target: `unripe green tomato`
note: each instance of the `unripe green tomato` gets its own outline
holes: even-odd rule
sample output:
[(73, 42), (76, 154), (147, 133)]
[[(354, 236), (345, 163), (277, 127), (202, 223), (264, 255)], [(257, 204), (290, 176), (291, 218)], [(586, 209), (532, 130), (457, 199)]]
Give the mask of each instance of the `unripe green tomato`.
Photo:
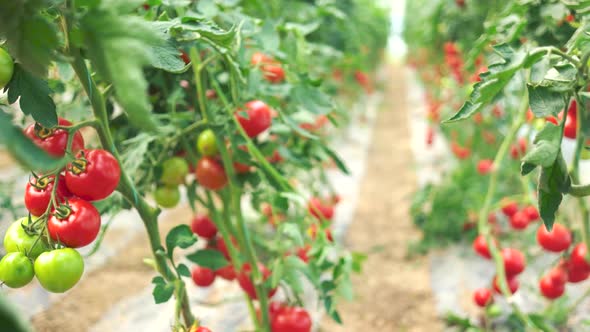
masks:
[(0, 263), (0, 280), (6, 285), (11, 288), (20, 288), (30, 283), (34, 276), (34, 271), (33, 262), (21, 252), (12, 252), (3, 257)]
[(585, 148), (583, 148), (581, 154), (581, 159), (586, 160), (590, 159), (590, 150)]
[(163, 162), (162, 167), (162, 173), (160, 179), (161, 182), (167, 185), (178, 185), (184, 183), (185, 178), (189, 172), (189, 168), (188, 164), (186, 160), (180, 157), (173, 157)]
[(488, 317), (493, 318), (498, 317), (502, 314), (502, 310), (500, 306), (496, 304), (491, 304), (493, 305), (489, 305), (486, 309), (486, 313)]
[(178, 205), (180, 201), (180, 192), (178, 187), (163, 186), (156, 189), (154, 196), (156, 201), (158, 205), (164, 208), (172, 208)]
[(0, 89), (4, 88), (10, 81), (13, 75), (14, 71), (14, 62), (11, 57), (4, 49), (0, 48)]
[(533, 126), (535, 130), (540, 131), (545, 125), (547, 121), (547, 120), (540, 118), (536, 118), (533, 123)]
[[(16, 252), (21, 252), (33, 259), (37, 258), (42, 253), (49, 249), (44, 239), (42, 238), (37, 240), (35, 235), (30, 235), (23, 229), (22, 224), (28, 224), (28, 217), (25, 217), (18, 220), (11, 224), (5, 233), (4, 242), (4, 247), (7, 253)], [(30, 217), (34, 221), (37, 217)]]
[(197, 146), (199, 153), (205, 156), (213, 156), (218, 154), (218, 148), (216, 143), (215, 136), (213, 130), (207, 129), (200, 134), (197, 141)]
[(37, 258), (34, 264), (35, 273), (43, 288), (51, 292), (58, 293), (62, 293), (70, 289), (77, 284), (84, 272), (84, 262), (82, 257), (76, 250), (69, 248), (64, 248), (43, 253)]

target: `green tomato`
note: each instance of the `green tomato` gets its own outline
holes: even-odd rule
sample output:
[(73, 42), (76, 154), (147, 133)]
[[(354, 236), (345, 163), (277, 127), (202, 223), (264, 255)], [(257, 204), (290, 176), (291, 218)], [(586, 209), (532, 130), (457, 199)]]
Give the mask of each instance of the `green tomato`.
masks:
[(160, 187), (156, 189), (155, 194), (154, 192), (155, 199), (158, 205), (165, 208), (172, 208), (176, 206), (180, 201), (180, 192), (178, 187), (174, 187), (164, 186), (165, 187)]
[(33, 262), (21, 252), (12, 252), (3, 257), (0, 263), (0, 280), (6, 285), (11, 288), (20, 288), (30, 283), (34, 276)]
[(14, 62), (11, 57), (4, 49), (0, 48), (0, 89), (4, 88), (10, 81), (13, 75), (14, 69)]
[(200, 134), (197, 141), (197, 146), (199, 153), (205, 156), (213, 156), (218, 154), (218, 149), (214, 133), (211, 129), (207, 129)]
[(492, 304), (486, 308), (486, 313), (490, 318), (494, 318), (498, 317), (502, 314), (502, 310), (499, 305), (495, 304)]
[(161, 182), (167, 185), (176, 185), (184, 183), (184, 179), (189, 172), (189, 167), (187, 162), (185, 159), (178, 157), (173, 157), (163, 162), (162, 167), (162, 173), (160, 178)]
[[(35, 235), (29, 235), (21, 225), (28, 225), (28, 217), (24, 217), (14, 222), (6, 231), (4, 239), (4, 245), (6, 252), (10, 253), (13, 252), (21, 252), (34, 259), (38, 257), (42, 253), (48, 250), (49, 248), (44, 239), (37, 240)], [(37, 218), (33, 217), (31, 218), (33, 221)]]
[(37, 258), (34, 264), (35, 273), (42, 286), (48, 291), (56, 293), (63, 293), (73, 287), (80, 279), (84, 271), (84, 262), (82, 257), (76, 250), (69, 248), (64, 248), (43, 253)]

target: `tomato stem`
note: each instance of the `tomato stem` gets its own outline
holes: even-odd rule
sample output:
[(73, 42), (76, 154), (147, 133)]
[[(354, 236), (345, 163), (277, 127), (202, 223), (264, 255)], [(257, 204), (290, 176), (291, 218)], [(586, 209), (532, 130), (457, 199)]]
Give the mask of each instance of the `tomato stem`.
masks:
[[(159, 209), (149, 205), (143, 196), (138, 193), (132, 180), (126, 172), (124, 168), (121, 168), (121, 178), (117, 189), (125, 198), (138, 212), (143, 222), (147, 232), (158, 273), (159, 273), (169, 282), (173, 283), (178, 282), (184, 284), (184, 282), (173, 273), (168, 264), (165, 255), (158, 255), (157, 252), (163, 250), (163, 246), (161, 242), (159, 226), (157, 220), (160, 213)], [(108, 117), (103, 95), (99, 92), (95, 82), (90, 74), (82, 57), (77, 49), (72, 49), (70, 52), (73, 59), (71, 64), (91, 103), (94, 115), (97, 122), (95, 128), (99, 136), (103, 148), (111, 152), (121, 165), (121, 158), (115, 146), (108, 124)], [(186, 326), (191, 326), (195, 320), (191, 310), (186, 292), (186, 288), (182, 287), (177, 292), (175, 301), (180, 302), (181, 312)]]
[[(517, 119), (512, 126), (502, 142), (494, 159), (495, 166), (491, 172), (487, 192), (485, 198), (484, 204), (480, 211), (478, 223), (478, 232), (485, 237), (487, 247), (489, 248), (496, 267), (496, 277), (503, 295), (508, 299), (512, 296), (508, 284), (504, 267), (503, 258), (497, 245), (492, 236), (488, 220), (488, 216), (496, 190), (499, 172), (498, 169), (507, 154), (510, 146), (514, 140), (518, 131), (524, 122), (529, 105), (528, 95), (528, 91), (524, 88), (523, 99), (517, 114)], [(529, 317), (521, 311), (515, 303), (509, 301), (515, 313), (524, 324), (529, 327), (534, 326)], [(525, 77), (528, 77), (528, 70)]]

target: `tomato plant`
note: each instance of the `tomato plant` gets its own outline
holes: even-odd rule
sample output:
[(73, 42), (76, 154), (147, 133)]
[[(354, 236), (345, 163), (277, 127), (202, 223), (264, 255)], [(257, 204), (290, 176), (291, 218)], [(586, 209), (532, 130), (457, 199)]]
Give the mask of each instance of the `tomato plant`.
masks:
[[(487, 309), (479, 312), (482, 319), (472, 327), (479, 329), (497, 328), (556, 331), (562, 329), (581, 329), (569, 318), (575, 315), (579, 302), (571, 299), (578, 290), (568, 292), (567, 283), (577, 283), (588, 278), (589, 265), (586, 249), (590, 236), (589, 208), (585, 197), (590, 195), (589, 185), (584, 183), (585, 139), (590, 135), (588, 118), (590, 82), (587, 77), (590, 49), (581, 35), (588, 29), (588, 6), (582, 1), (453, 1), (409, 1), (407, 12), (413, 19), (406, 21), (404, 34), (408, 45), (408, 62), (421, 83), (425, 108), (424, 121), (439, 134), (437, 139), (448, 145), (456, 164), (445, 174), (446, 180), (428, 185), (417, 193), (412, 211), (416, 223), (424, 232), (423, 249), (441, 243), (457, 243), (467, 238), (477, 253), (494, 264), (496, 276), (489, 275), (494, 289), (505, 297), (511, 297), (522, 281), (523, 298), (543, 300), (544, 306), (526, 312), (512, 300), (504, 310), (508, 320), (504, 321)], [(526, 269), (532, 269), (538, 277), (533, 283), (518, 276)], [(557, 257), (549, 263), (541, 260), (549, 251)], [(482, 294), (474, 301), (479, 307), (486, 303)], [(490, 213), (498, 216), (491, 223)], [(431, 10), (421, 10), (427, 4)]]
[[(271, 332), (273, 327), (267, 303), (281, 284), (289, 295), (286, 305), (293, 309), (302, 292), (294, 275), (308, 277), (330, 317), (341, 321), (336, 306), (339, 289), (350, 287), (350, 274), (357, 271), (363, 256), (352, 254), (333, 241), (328, 222), (335, 214), (334, 190), (325, 175), (330, 164), (345, 174), (350, 172), (329, 141), (350, 119), (347, 112), (366, 97), (358, 85), (371, 92), (377, 88), (375, 71), (382, 58), (389, 31), (388, 10), (368, 0), (327, 1), (275, 0), (261, 12), (258, 0), (233, 2), (165, 1), (121, 5), (105, 0), (89, 1), (41, 1), (0, 4), (0, 85), (8, 98), (0, 99), (0, 142), (32, 175), (25, 202), (33, 217), (20, 220), (7, 231), (5, 245), (8, 252), (21, 252), (34, 263), (35, 273), (45, 290), (64, 293), (78, 282), (85, 262), (75, 249), (93, 243), (92, 253), (98, 251), (107, 228), (100, 220), (126, 209), (136, 209), (146, 229), (156, 277), (152, 280), (155, 303), (175, 301), (173, 332), (208, 330), (197, 322), (199, 313), (192, 311), (185, 282), (191, 278), (199, 285), (211, 285), (217, 276), (237, 282), (248, 296), (249, 307), (258, 307), (262, 315), (250, 317), (256, 331)], [(162, 208), (172, 208), (185, 201), (191, 212), (161, 239), (159, 221)], [(279, 320), (277, 329), (308, 328), (309, 315), (296, 308)], [(258, 215), (243, 212), (259, 210), (260, 203), (267, 202), (275, 212), (262, 223)], [(195, 264), (193, 272), (176, 258), (178, 248), (190, 251), (185, 258)], [(328, 197), (310, 207), (300, 202), (314, 201), (314, 197)], [(275, 226), (264, 232), (271, 216)], [(340, 72), (338, 80), (330, 74)]]
[(9, 287), (14, 288), (19, 288), (24, 286), (31, 282), (34, 276), (33, 264), (31, 260), (21, 252), (12, 252), (3, 257), (0, 261), (0, 280)]

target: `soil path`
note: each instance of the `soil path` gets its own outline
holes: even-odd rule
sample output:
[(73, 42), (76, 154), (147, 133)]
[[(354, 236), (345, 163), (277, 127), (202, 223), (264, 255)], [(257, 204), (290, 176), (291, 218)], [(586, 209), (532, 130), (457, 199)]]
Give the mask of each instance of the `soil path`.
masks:
[(408, 242), (418, 237), (419, 233), (413, 226), (409, 213), (411, 196), (416, 188), (416, 180), (413, 168), (414, 161), (411, 151), (408, 124), (407, 95), (405, 73), (402, 68), (392, 68), (389, 74), (389, 80), (384, 103), (377, 118), (368, 160), (367, 172), (361, 188), (361, 196), (354, 221), (348, 230), (345, 240), (345, 245), (353, 250), (369, 253), (369, 257), (363, 267), (363, 274), (353, 277), (355, 301), (341, 304), (339, 308), (345, 325), (340, 326), (326, 318), (322, 325), (322, 332), (367, 331), (423, 331), (434, 332), (443, 330), (441, 322), (437, 319), (432, 295), (427, 257), (409, 260), (405, 258)]

